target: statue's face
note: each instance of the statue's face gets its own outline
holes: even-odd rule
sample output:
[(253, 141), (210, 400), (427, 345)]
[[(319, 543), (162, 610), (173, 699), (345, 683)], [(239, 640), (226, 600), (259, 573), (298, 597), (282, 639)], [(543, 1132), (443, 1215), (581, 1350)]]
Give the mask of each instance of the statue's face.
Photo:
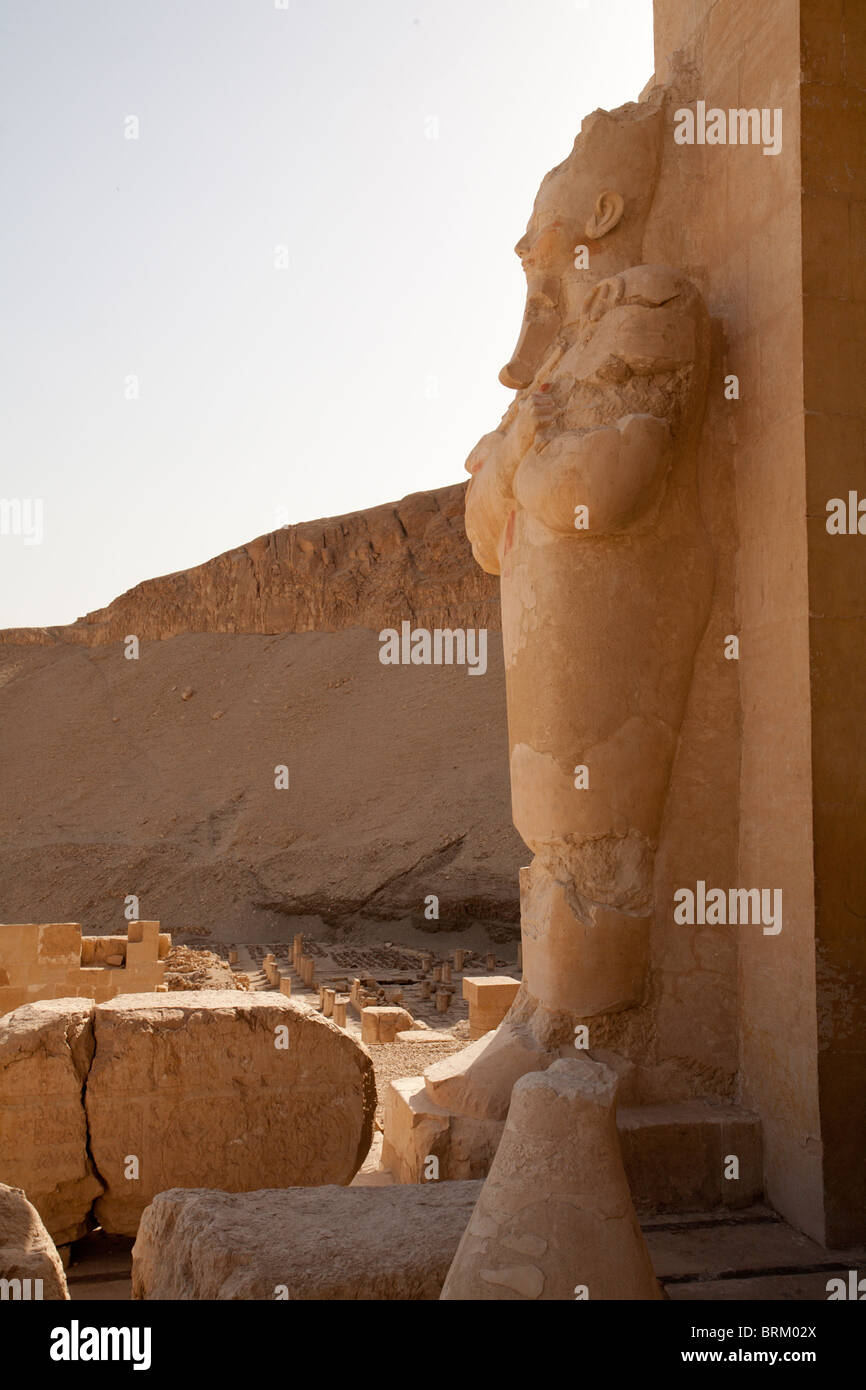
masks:
[(577, 229), (580, 225), (574, 217), (566, 216), (553, 198), (545, 197), (543, 189), (539, 194), (526, 232), (515, 247), (527, 281), (527, 296), (523, 321), (517, 345), (510, 361), (500, 372), (499, 381), (513, 389), (520, 389), (529, 385), (556, 335), (562, 320), (562, 279), (569, 270), (573, 270), (574, 250), (578, 237)]
[(512, 359), (500, 372), (499, 381), (515, 390), (530, 385), (561, 325), (568, 321), (591, 287), (608, 272), (597, 265), (588, 269), (574, 264), (578, 245), (586, 248), (591, 260), (596, 260), (600, 239), (620, 223), (624, 199), (605, 182), (605, 173), (588, 149), (581, 150), (579, 141), (569, 159), (545, 180), (537, 196), (527, 230), (515, 247), (527, 280), (527, 299), (519, 340)]

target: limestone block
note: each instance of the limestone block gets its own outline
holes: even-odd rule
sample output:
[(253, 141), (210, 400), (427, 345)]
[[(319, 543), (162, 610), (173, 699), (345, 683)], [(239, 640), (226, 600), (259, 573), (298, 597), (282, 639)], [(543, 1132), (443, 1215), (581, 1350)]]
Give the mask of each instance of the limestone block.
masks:
[(137, 968), (157, 962), (159, 950), (159, 921), (135, 921), (129, 923), (126, 950), (126, 958), (127, 968)]
[(37, 959), (41, 970), (47, 973), (76, 971), (80, 964), (81, 940), (81, 924), (71, 923), (62, 924), (40, 924), (38, 931)]
[(148, 943), (152, 945), (158, 942), (160, 922), (154, 921), (133, 920), (128, 923), (127, 938), (130, 943)]
[(0, 1297), (61, 1301), (69, 1299), (65, 1276), (60, 1256), (37, 1211), (21, 1189), (0, 1183), (0, 1281), (11, 1281), (5, 1287), (9, 1291)]
[(392, 1173), (400, 1183), (421, 1183), (427, 1157), (434, 1156), (438, 1159), (440, 1180), (477, 1179), (487, 1174), (503, 1132), (504, 1122), (454, 1115), (431, 1100), (425, 1090), (424, 1077), (418, 1076), (392, 1080), (385, 1095), (382, 1165)]
[(516, 1083), (501, 1143), (445, 1283), (442, 1300), (574, 1300), (579, 1287), (590, 1300), (657, 1300), (661, 1295), (631, 1199), (619, 1148), (615, 1117), (616, 1077), (610, 1067), (585, 1059), (559, 1060), (544, 1072), (527, 1074)]
[(399, 1032), (396, 1036), (396, 1042), (400, 1043), (429, 1045), (430, 1044), (447, 1044), (453, 1046), (456, 1040), (450, 1033), (437, 1031), (427, 1028), (414, 1028)]
[(85, 1220), (93, 1201), (103, 1190), (88, 1155), (86, 1122), (81, 1093), (93, 1054), (93, 999), (66, 998), (24, 1005), (0, 1020), (0, 1182), (24, 1189), (57, 1245), (67, 1243), (85, 1234)]
[(39, 924), (1, 924), (0, 929), (0, 969), (3, 973), (0, 980), (4, 984), (24, 986), (36, 977), (39, 934)]
[(158, 1194), (143, 1215), (133, 1253), (133, 1298), (140, 1300), (274, 1300), (278, 1291), (293, 1301), (437, 1300), (447, 1271), (479, 1193), (480, 1181), (426, 1186), (288, 1188), (231, 1195), (220, 1191), (174, 1189)]
[(332, 1017), (336, 992), (334, 989), (325, 987), (322, 992), (322, 1011), (325, 1017)]
[(345, 1028), (347, 1023), (347, 1008), (349, 1001), (349, 996), (346, 994), (339, 994), (335, 997), (332, 1016), (334, 1023), (341, 1028)]
[[(156, 999), (153, 995), (125, 995), (96, 1007), (94, 1021), (96, 1051), (87, 1086), (86, 1102), (92, 1154), (107, 1189), (94, 1210), (99, 1223), (109, 1232), (134, 1236), (142, 1210), (157, 1193), (174, 1186), (218, 1185), (226, 1191), (350, 1182), (369, 1150), (376, 1099), (372, 1062), (355, 1040), (305, 1006), (278, 994), (202, 991)], [(124, 1177), (129, 1154), (139, 1158), (139, 1177), (135, 1182)]]
[[(739, 1108), (695, 1101), (669, 1105), (621, 1108), (618, 1118), (622, 1154), (635, 1204), (640, 1213), (744, 1207), (761, 1199), (763, 1192), (763, 1155), (759, 1116)], [(726, 1160), (730, 1154), (738, 1158), (738, 1178), (725, 1178)]]
[(470, 1038), (476, 1040), (499, 1025), (516, 997), (520, 986), (518, 981), (506, 976), (463, 976), (463, 996), (469, 1003)]
[(364, 1007), (361, 1012), (362, 1034), (362, 1043), (390, 1043), (395, 1041), (397, 1032), (411, 1028), (412, 1016), (404, 1009), (394, 1006)]

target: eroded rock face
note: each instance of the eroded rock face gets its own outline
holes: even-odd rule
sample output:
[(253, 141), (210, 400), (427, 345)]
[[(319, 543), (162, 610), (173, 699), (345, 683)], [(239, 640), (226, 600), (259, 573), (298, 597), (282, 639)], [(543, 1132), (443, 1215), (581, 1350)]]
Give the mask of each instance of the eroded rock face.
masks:
[(333, 631), (349, 627), (381, 628), (410, 617), (426, 626), (499, 627), (498, 586), (475, 567), (463, 529), (465, 485), (455, 485), (410, 495), (400, 501), (338, 517), (310, 521), (278, 529), (196, 567), (143, 582), (108, 605), (65, 627), (8, 630), (0, 635), (0, 643), (51, 644), (59, 640), (91, 645), (123, 640), (124, 634), (135, 633), (142, 639), (162, 639), (182, 632), (257, 633)]
[(282, 1191), (265, 1190), (239, 1194), (202, 1190), (171, 1190), (160, 1193), (143, 1214), (133, 1254), (133, 1298), (147, 1300), (272, 1300), (279, 1297), (295, 1300), (437, 1300), (446, 1274), (481, 1188), (478, 1180), (425, 1186), (296, 1188)]
[(24, 1005), (0, 1019), (0, 1182), (24, 1189), (56, 1244), (68, 1243), (84, 1234), (90, 1206), (103, 1189), (89, 1155), (82, 1092), (93, 1055), (93, 1000), (69, 998)]
[(366, 1052), (349, 1035), (305, 1006), (281, 995), (246, 995), (233, 991), (201, 991), (155, 1003), (154, 995), (128, 995), (96, 1007), (94, 1022), (96, 1050), (87, 1085), (86, 1104), (94, 1163), (107, 1188), (94, 1207), (98, 1222), (109, 1232), (135, 1236), (141, 1214), (156, 1194), (174, 1187), (218, 1186), (232, 1193), (265, 1188), (349, 1183), (369, 1150), (376, 1096), (372, 1064)]
[(69, 1296), (62, 1264), (56, 1248), (37, 1211), (21, 1189), (0, 1183), (0, 1280), (11, 1281), (3, 1298), (54, 1300), (68, 1300)]

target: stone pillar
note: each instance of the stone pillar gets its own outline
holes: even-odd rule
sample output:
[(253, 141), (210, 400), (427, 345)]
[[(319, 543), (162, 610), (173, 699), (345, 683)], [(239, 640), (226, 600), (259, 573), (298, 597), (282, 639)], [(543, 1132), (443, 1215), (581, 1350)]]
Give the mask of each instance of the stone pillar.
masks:
[(452, 975), (452, 968), (450, 962), (447, 961), (442, 964), (442, 974), (441, 978), (443, 983), (451, 983)]
[(422, 969), (425, 973), (430, 971), (432, 969), (434, 957), (432, 953), (426, 952), (421, 954), (421, 965)]
[(623, 1166), (616, 1126), (616, 1075), (608, 1066), (586, 1059), (558, 1060), (544, 1072), (529, 1073), (517, 1081), (500, 1145), (443, 1287), (441, 1300), (492, 1301), (501, 1300), (574, 1301), (578, 1288), (588, 1300), (658, 1300), (661, 1295), (635, 1212)]
[(435, 1000), (436, 1010), (441, 1013), (446, 1012), (450, 1006), (451, 998), (451, 992), (440, 988), (436, 993)]
[(422, 980), (420, 983), (420, 995), (421, 999), (428, 999), (431, 995), (432, 985), (430, 981), (426, 980)]
[(332, 1017), (335, 1024), (344, 1029), (347, 1027), (347, 1007), (349, 1000), (349, 996), (343, 994), (335, 995), (333, 1007)]
[(496, 956), (492, 953), (487, 953), (485, 956), (485, 966), (488, 971), (494, 970), (496, 966)]
[(291, 996), (292, 988), (292, 980), (290, 975), (285, 971), (280, 972), (280, 992), (286, 996)]
[(441, 964), (436, 964), (432, 970), (432, 977), (434, 982), (438, 983), (442, 982), (443, 974), (443, 968)]
[(228, 961), (231, 966), (237, 964), (238, 958), (238, 953), (235, 946), (230, 946), (228, 954)]
[(334, 989), (325, 987), (322, 992), (322, 1011), (325, 1017), (331, 1017), (333, 1013), (334, 1004), (336, 993)]
[(454, 970), (458, 972), (462, 971), (466, 952), (462, 949), (455, 949), (452, 954), (453, 966)]

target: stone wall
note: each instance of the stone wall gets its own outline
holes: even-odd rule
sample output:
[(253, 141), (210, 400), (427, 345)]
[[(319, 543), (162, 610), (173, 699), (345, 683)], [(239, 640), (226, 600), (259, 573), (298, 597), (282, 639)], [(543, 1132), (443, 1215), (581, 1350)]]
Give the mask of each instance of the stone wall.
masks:
[(101, 1002), (120, 994), (153, 992), (164, 984), (165, 960), (171, 948), (171, 935), (159, 931), (159, 922), (130, 922), (127, 935), (83, 937), (78, 923), (23, 924), (0, 924), (0, 1016), (25, 1004), (43, 1000), (75, 997), (94, 999)]
[[(727, 596), (724, 627), (739, 638), (739, 661), (722, 662), (717, 628), (712, 680), (723, 697), (701, 711), (698, 745), (724, 747), (723, 819), (703, 810), (690, 831), (695, 875), (710, 881), (711, 865), (732, 833), (737, 838), (733, 875), (717, 881), (782, 890), (783, 930), (773, 937), (751, 927), (727, 928), (737, 947), (738, 1098), (758, 1111), (763, 1122), (766, 1196), (789, 1220), (818, 1239), (838, 1243), (863, 1238), (866, 1191), (860, 1144), (864, 1126), (864, 856), (857, 844), (857, 804), (863, 803), (864, 756), (856, 693), (863, 682), (864, 653), (857, 629), (866, 598), (859, 538), (827, 535), (827, 500), (864, 486), (862, 354), (866, 328), (866, 283), (854, 247), (863, 238), (866, 201), (866, 111), (862, 92), (866, 45), (862, 5), (838, 0), (655, 0), (656, 80), (672, 89), (668, 118), (681, 107), (782, 109), (782, 151), (767, 157), (760, 146), (679, 145), (664, 166), (646, 258), (680, 265), (700, 284), (718, 329), (704, 437), (705, 498)], [(683, 1025), (703, 1028), (693, 1000), (684, 999)], [(726, 399), (722, 385), (730, 373), (738, 377), (739, 399)], [(725, 1001), (733, 978), (725, 961)]]

